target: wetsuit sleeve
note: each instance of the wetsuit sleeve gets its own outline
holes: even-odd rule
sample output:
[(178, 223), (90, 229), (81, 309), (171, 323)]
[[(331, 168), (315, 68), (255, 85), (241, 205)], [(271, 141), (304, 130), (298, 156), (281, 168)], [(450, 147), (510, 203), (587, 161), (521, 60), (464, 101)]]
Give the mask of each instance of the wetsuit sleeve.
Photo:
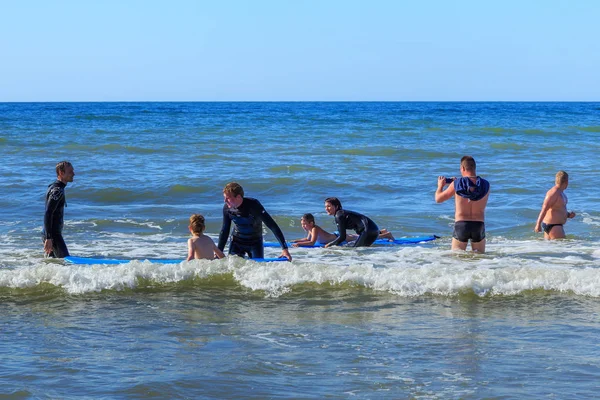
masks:
[(230, 233), (231, 223), (231, 219), (229, 215), (228, 210), (226, 205), (224, 205), (223, 210), (223, 216), (222, 227), (219, 236), (218, 246), (219, 250), (223, 251), (228, 238)]
[(60, 197), (54, 194), (57, 188), (49, 189), (49, 191), (52, 191), (47, 194), (46, 201), (45, 213), (44, 218), (44, 227), (45, 239), (53, 239), (54, 235), (57, 234), (58, 227), (55, 225), (58, 219), (54, 215), (60, 206), (61, 196)]
[(273, 233), (276, 238), (280, 244), (282, 249), (287, 249), (288, 247), (283, 234), (281, 230), (277, 224), (270, 215), (264, 208), (261, 203), (257, 201), (257, 208), (255, 211), (255, 215), (259, 215), (261, 219), (265, 224)]
[(347, 228), (346, 223), (346, 219), (344, 216), (343, 212), (339, 211), (341, 212), (336, 213), (335, 218), (336, 225), (339, 232), (339, 236), (336, 239), (329, 243), (329, 245), (333, 246), (338, 245), (346, 241), (346, 230)]

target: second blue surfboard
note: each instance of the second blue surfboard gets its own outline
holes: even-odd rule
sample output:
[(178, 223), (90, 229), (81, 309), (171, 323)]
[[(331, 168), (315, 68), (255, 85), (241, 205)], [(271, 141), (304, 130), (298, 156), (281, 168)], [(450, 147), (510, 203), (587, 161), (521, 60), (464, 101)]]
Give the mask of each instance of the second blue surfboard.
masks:
[[(434, 235), (427, 236), (405, 238), (396, 239), (392, 241), (384, 239), (379, 239), (374, 242), (373, 245), (384, 246), (407, 245), (423, 243), (435, 240), (440, 237)], [(280, 247), (280, 244), (277, 242), (265, 242), (263, 247)], [(320, 247), (324, 247), (324, 244), (315, 243), (314, 245), (310, 246), (300, 246), (303, 247), (310, 247), (315, 248)], [(293, 243), (288, 243), (288, 246), (292, 246)]]

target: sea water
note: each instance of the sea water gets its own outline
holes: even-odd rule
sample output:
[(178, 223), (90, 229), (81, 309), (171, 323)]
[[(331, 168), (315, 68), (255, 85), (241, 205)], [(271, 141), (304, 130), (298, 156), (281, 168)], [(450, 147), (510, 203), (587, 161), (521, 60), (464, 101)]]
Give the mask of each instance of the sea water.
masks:
[[(595, 398), (600, 389), (600, 184), (600, 103), (4, 103), (0, 104), (0, 172), (4, 183), (0, 204), (0, 398), (413, 398), (417, 399), (480, 398)], [(330, 196), (341, 198), (344, 208), (365, 214), (399, 238), (437, 234), (441, 239), (419, 245), (367, 248), (292, 249), (292, 263), (257, 263), (236, 258), (152, 265), (145, 258), (185, 258), (189, 215), (201, 212), (207, 219), (207, 234), (216, 240), (222, 222), (223, 186), (232, 180), (241, 183), (248, 197), (258, 198), (277, 222), (288, 239), (304, 237), (299, 218), (309, 211), (325, 230), (335, 231), (334, 220), (324, 212), (323, 201)], [(462, 155), (475, 157), (478, 174), (492, 183), (486, 217), (487, 253), (483, 255), (450, 251), (454, 201), (436, 205), (434, 198), (438, 175), (457, 176)], [(41, 235), (46, 187), (55, 179), (54, 165), (63, 159), (73, 162), (76, 176), (67, 187), (64, 236), (72, 255), (132, 259), (129, 264), (80, 266), (43, 258)], [(566, 224), (567, 240), (549, 242), (533, 230), (544, 197), (559, 169), (569, 172), (568, 207), (578, 215)], [(267, 247), (265, 256), (277, 256), (280, 249)], [(274, 241), (272, 233), (265, 228), (265, 240)]]

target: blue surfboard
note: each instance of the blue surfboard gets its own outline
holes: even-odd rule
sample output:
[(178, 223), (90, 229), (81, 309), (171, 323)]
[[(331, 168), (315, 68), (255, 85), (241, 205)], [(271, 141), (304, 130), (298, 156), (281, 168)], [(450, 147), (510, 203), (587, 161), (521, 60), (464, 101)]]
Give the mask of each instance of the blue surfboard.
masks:
[[(81, 265), (106, 264), (125, 264), (134, 261), (148, 261), (152, 263), (169, 264), (178, 264), (186, 260), (181, 259), (140, 259), (136, 260), (128, 259), (112, 259), (104, 258), (82, 257), (69, 256), (64, 258), (67, 263)], [(256, 259), (250, 259), (257, 262), (269, 262), (288, 261), (287, 258), (258, 258)]]
[[(392, 241), (385, 239), (378, 239), (372, 244), (379, 246), (385, 246), (406, 245), (423, 243), (431, 241), (440, 238), (435, 235), (431, 235), (427, 236), (404, 238), (399, 238)], [(280, 247), (280, 244), (277, 242), (265, 242), (263, 247)], [(315, 243), (314, 245), (310, 246), (300, 246), (306, 248), (311, 248), (324, 247), (324, 244)], [(288, 246), (292, 247), (293, 243), (288, 243)]]

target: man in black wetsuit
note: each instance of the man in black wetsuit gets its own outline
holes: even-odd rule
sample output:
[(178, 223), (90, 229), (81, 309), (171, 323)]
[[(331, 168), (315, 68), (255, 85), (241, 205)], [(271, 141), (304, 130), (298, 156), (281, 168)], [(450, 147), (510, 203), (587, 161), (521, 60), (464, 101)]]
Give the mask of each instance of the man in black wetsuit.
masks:
[(67, 161), (61, 161), (56, 166), (57, 180), (48, 186), (46, 197), (44, 221), (44, 225), (42, 235), (42, 239), (44, 243), (44, 251), (49, 257), (62, 258), (69, 256), (69, 252), (62, 236), (64, 209), (66, 205), (65, 190), (67, 183), (72, 182), (75, 175), (74, 169), (71, 163)]
[(282, 253), (280, 257), (286, 257), (290, 262), (292, 259), (283, 234), (277, 224), (264, 208), (258, 200), (251, 198), (245, 198), (243, 189), (238, 183), (232, 182), (225, 186), (223, 192), (225, 204), (223, 208), (223, 222), (219, 237), (218, 247), (222, 252), (230, 233), (231, 224), (232, 220), (234, 224), (234, 230), (230, 246), (229, 253), (243, 257), (247, 254), (251, 258), (264, 258), (264, 251), (262, 231), (262, 223), (264, 222), (273, 233), (279, 242), (282, 248)]
[(325, 200), (325, 209), (328, 215), (333, 215), (339, 232), (339, 237), (324, 246), (327, 247), (338, 245), (346, 241), (346, 229), (353, 229), (359, 236), (352, 247), (370, 246), (379, 237), (379, 228), (371, 219), (359, 213), (343, 209), (340, 200), (335, 197), (330, 197)]

